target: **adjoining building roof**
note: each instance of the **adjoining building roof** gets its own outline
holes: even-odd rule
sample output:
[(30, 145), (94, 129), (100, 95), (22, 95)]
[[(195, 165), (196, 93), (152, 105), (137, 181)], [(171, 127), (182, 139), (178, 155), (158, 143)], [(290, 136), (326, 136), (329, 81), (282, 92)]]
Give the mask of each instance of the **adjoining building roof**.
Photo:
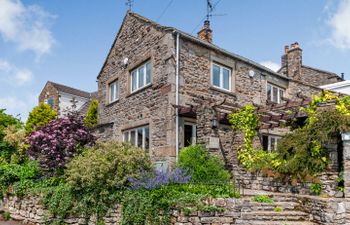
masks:
[(64, 85), (60, 84), (50, 81), (47, 82), (51, 84), (57, 89), (57, 90), (62, 92), (78, 96), (89, 99), (93, 93), (91, 93), (74, 88)]
[[(178, 32), (181, 36), (182, 37), (187, 39), (191, 41), (206, 47), (220, 52), (224, 54), (232, 57), (236, 59), (247, 63), (258, 69), (259, 69), (285, 79), (289, 80), (291, 79), (282, 74), (276, 72), (254, 61), (239, 55), (231, 52), (219, 47), (212, 43), (207, 42), (200, 39), (187, 33), (177, 29), (173, 27), (163, 26), (151, 20), (133, 12), (129, 11), (126, 14), (132, 16), (152, 25), (164, 31), (174, 32)], [(97, 78), (99, 78), (100, 75), (103, 69), (112, 50), (112, 49), (116, 42), (123, 25), (126, 17), (125, 17), (121, 26), (110, 49), (108, 54)]]

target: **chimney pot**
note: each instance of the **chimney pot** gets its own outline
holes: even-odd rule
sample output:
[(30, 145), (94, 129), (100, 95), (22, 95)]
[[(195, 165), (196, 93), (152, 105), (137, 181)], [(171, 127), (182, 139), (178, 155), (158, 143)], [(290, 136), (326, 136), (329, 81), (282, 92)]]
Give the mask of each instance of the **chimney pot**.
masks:
[(198, 33), (198, 38), (200, 39), (211, 43), (212, 41), (212, 30), (210, 28), (210, 22), (209, 20), (205, 20), (204, 22), (204, 26), (203, 27)]
[(284, 51), (285, 49), (285, 54), (287, 54), (289, 50), (289, 46), (287, 45), (285, 45)]

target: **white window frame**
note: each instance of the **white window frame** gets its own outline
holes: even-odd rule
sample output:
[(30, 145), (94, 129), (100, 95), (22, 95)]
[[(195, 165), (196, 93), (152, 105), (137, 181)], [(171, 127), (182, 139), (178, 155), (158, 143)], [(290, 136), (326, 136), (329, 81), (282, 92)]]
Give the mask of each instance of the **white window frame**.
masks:
[[(228, 67), (212, 62), (211, 71), (211, 84), (216, 88), (223, 89), (221, 90), (227, 91), (231, 91), (232, 89), (232, 69)], [(215, 85), (214, 82), (214, 66), (218, 66), (220, 69), (220, 82), (219, 86)], [(224, 88), (223, 70), (225, 69), (229, 71), (229, 89)]]
[[(278, 86), (274, 85), (270, 83), (267, 83), (266, 91), (267, 97), (268, 95), (268, 89), (270, 85), (271, 89), (271, 98), (269, 99), (268, 100), (272, 102), (280, 104), (282, 102), (282, 98), (285, 94), (285, 89)], [(277, 88), (277, 102), (273, 101), (274, 96), (273, 92), (273, 88)], [(283, 96), (280, 95), (281, 91), (283, 92)]]
[[(183, 133), (184, 131), (183, 137), (185, 142), (185, 126), (187, 125), (192, 127), (192, 137), (191, 144), (194, 145), (197, 143), (197, 125), (194, 123), (188, 122), (184, 122)], [(185, 146), (185, 143), (184, 144)]]
[[(282, 137), (273, 135), (268, 135), (268, 149), (266, 149), (270, 152), (272, 151), (276, 151), (277, 149), (277, 145), (279, 141)], [(274, 149), (272, 149), (272, 143), (273, 139), (275, 142)]]
[[(137, 130), (140, 129), (142, 129), (142, 149), (148, 150), (150, 147), (150, 130), (148, 125), (146, 126), (138, 127), (130, 129), (123, 131), (122, 135), (123, 137), (123, 142), (129, 142), (133, 145), (137, 146), (138, 140)], [(146, 128), (148, 128), (149, 140), (149, 144), (148, 149), (145, 148), (146, 140)], [(134, 131), (135, 133), (135, 143), (131, 143), (130, 141), (131, 137), (131, 132)], [(125, 134), (128, 133), (128, 140), (125, 140)]]
[[(131, 71), (130, 76), (130, 87), (131, 93), (138, 91), (142, 89), (151, 84), (151, 76), (152, 72), (151, 61), (147, 61), (147, 62), (139, 66), (133, 70)], [(143, 80), (143, 86), (139, 86), (139, 70), (142, 66), (143, 68), (144, 75)], [(136, 73), (136, 89), (133, 90), (133, 77), (132, 75), (135, 71)], [(148, 63), (150, 67), (149, 82), (148, 84), (147, 82), (147, 67)]]
[(154, 167), (155, 165), (155, 170), (159, 172), (166, 173), (168, 169), (168, 165), (167, 161), (163, 160), (159, 160), (155, 162)]
[[(109, 102), (110, 103), (112, 103), (119, 100), (119, 83), (118, 78), (117, 80), (113, 80), (115, 81), (109, 83), (108, 85), (108, 89), (109, 95), (108, 94)], [(112, 96), (112, 86), (114, 89), (114, 96)]]

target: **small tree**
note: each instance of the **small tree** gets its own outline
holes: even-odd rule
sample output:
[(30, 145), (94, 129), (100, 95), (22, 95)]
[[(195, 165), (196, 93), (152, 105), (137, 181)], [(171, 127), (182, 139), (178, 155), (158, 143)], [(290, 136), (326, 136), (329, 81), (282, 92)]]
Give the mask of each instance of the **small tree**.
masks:
[(31, 159), (38, 160), (42, 169), (49, 174), (53, 174), (59, 169), (63, 169), (68, 162), (85, 146), (93, 144), (95, 139), (88, 129), (84, 124), (82, 118), (72, 114), (64, 118), (60, 118), (53, 121), (44, 127), (32, 133), (28, 139), (28, 143), (30, 146), (26, 152)]
[(29, 114), (29, 116), (25, 125), (25, 130), (27, 134), (29, 134), (38, 129), (46, 125), (53, 120), (57, 118), (57, 113), (48, 105), (44, 103), (40, 103), (39, 106), (34, 107), (32, 111)]
[(1, 165), (1, 161), (9, 161), (11, 157), (11, 156), (16, 150), (16, 148), (5, 141), (4, 138), (6, 134), (6, 130), (10, 127), (13, 127), (13, 129), (18, 129), (22, 127), (22, 125), (21, 121), (17, 118), (12, 116), (5, 113), (5, 109), (0, 109), (0, 163)]
[(85, 125), (90, 128), (95, 126), (97, 125), (98, 109), (98, 101), (96, 100), (92, 100), (91, 102), (85, 118)]

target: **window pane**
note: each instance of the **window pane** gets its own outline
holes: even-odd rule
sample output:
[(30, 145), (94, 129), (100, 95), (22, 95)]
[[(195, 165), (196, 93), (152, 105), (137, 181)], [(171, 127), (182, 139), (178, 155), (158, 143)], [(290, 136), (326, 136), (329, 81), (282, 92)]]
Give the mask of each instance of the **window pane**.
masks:
[(272, 92), (271, 88), (272, 90), (272, 87), (269, 83), (267, 86), (267, 100), (272, 101), (272, 93), (270, 92)]
[(144, 71), (145, 67), (143, 66), (138, 69), (139, 72), (138, 81), (139, 79), (138, 88), (140, 88), (144, 86)]
[(111, 86), (109, 87), (110, 89), (110, 94), (109, 92), (110, 96), (110, 101), (111, 103), (114, 99), (114, 84), (113, 83), (109, 85)]
[(152, 83), (151, 82), (151, 65), (152, 64), (148, 63), (146, 65), (146, 84)]
[(278, 89), (276, 87), (272, 87), (273, 94), (272, 95), (273, 98), (272, 101), (277, 103), (278, 101)]
[(213, 81), (213, 85), (219, 87), (220, 87), (220, 67), (216, 65), (213, 65), (213, 79), (212, 77)]
[(223, 88), (229, 90), (230, 88), (229, 89), (230, 85), (230, 71), (226, 69), (223, 68)]
[(193, 142), (193, 126), (191, 125), (185, 124), (184, 127), (184, 147), (190, 146)]
[(130, 143), (134, 145), (135, 145), (135, 139), (136, 141), (135, 134), (136, 133), (135, 130), (132, 130), (130, 133)]
[(284, 97), (284, 91), (281, 89), (279, 89), (279, 98), (280, 96), (279, 102), (281, 102), (283, 97)]
[(50, 107), (52, 110), (54, 106), (54, 100), (51, 96), (47, 101), (47, 103)]
[(145, 145), (144, 146), (147, 151), (149, 148), (149, 127), (145, 127), (144, 130), (145, 128)]
[(137, 147), (143, 148), (141, 147), (143, 147), (142, 143), (143, 145), (143, 128), (138, 128), (137, 131)]
[(119, 98), (119, 83), (117, 80), (115, 83), (115, 96), (114, 94), (115, 98), (114, 100), (120, 99)]
[(132, 84), (132, 91), (136, 90), (137, 88), (137, 75), (136, 71), (133, 71), (132, 74), (132, 78), (131, 76), (132, 80), (131, 78), (132, 82), (131, 80)]
[(129, 132), (127, 131), (128, 132), (124, 132), (124, 142), (128, 142), (129, 140)]

